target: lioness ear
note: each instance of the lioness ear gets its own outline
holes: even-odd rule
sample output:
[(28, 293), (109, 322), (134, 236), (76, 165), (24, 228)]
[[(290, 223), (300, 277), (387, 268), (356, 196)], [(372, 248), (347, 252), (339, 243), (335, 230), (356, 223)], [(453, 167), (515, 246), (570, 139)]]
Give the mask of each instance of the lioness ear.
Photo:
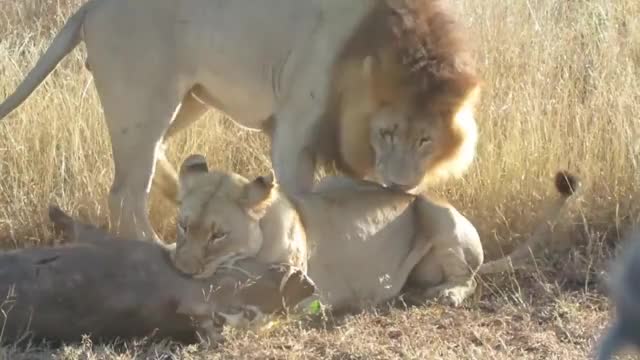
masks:
[(274, 190), (277, 186), (273, 172), (266, 176), (260, 176), (255, 179), (246, 185), (245, 185), (243, 197), (241, 201), (242, 205), (254, 219), (258, 220), (264, 216), (267, 210), (272, 203), (274, 198)]
[(179, 180), (181, 188), (189, 187), (191, 176), (199, 174), (204, 174), (208, 172), (208, 167), (206, 159), (203, 155), (199, 154), (192, 154), (187, 157), (182, 163), (179, 172)]

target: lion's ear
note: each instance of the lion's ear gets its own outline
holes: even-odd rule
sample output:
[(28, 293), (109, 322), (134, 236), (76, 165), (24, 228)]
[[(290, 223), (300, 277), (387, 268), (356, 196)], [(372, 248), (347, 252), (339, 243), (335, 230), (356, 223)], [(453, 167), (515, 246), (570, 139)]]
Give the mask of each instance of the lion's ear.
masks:
[(182, 163), (179, 172), (179, 180), (181, 188), (188, 188), (190, 184), (190, 181), (194, 175), (204, 174), (208, 172), (208, 167), (206, 159), (203, 155), (199, 154), (192, 154), (187, 157)]
[(274, 199), (274, 193), (277, 186), (273, 172), (266, 176), (260, 176), (255, 179), (246, 185), (245, 186), (243, 196), (241, 200), (241, 204), (254, 219), (258, 220), (264, 216)]

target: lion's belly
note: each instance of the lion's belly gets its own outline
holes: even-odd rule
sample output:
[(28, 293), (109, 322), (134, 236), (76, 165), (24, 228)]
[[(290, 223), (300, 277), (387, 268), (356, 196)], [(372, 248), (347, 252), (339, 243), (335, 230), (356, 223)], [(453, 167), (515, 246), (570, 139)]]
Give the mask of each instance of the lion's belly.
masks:
[[(181, 95), (197, 84), (208, 94), (206, 101), (231, 117), (242, 126), (258, 129), (275, 112), (285, 106), (289, 95), (300, 88), (300, 82), (329, 77), (329, 64), (333, 63), (340, 42), (345, 41), (355, 24), (368, 12), (369, 2), (354, 2), (351, 6), (341, 0), (272, 0), (266, 1), (240, 0), (102, 0), (96, 10), (88, 14), (83, 28), (89, 62), (97, 85), (108, 86), (113, 93), (155, 91), (153, 87), (163, 88), (174, 86), (168, 93), (177, 92)], [(313, 67), (309, 67), (309, 57), (314, 58)]]
[(261, 129), (264, 122), (272, 115), (275, 110), (275, 99), (269, 91), (255, 83), (244, 86), (239, 82), (227, 81), (227, 79), (218, 77), (212, 74), (208, 74), (208, 76), (201, 76), (198, 80), (201, 85), (209, 95), (208, 97), (214, 100), (210, 105), (227, 115), (237, 123), (243, 127), (257, 130)]
[(313, 2), (290, 0), (271, 0), (267, 2), (257, 2), (253, 0), (187, 0), (182, 7), (178, 22), (185, 21), (181, 47), (194, 57), (184, 59), (194, 71), (194, 80), (204, 87), (215, 101), (215, 106), (226, 113), (242, 126), (259, 129), (263, 122), (276, 111), (281, 99), (285, 98), (290, 86), (287, 76), (304, 55), (304, 44), (309, 42), (321, 12)]

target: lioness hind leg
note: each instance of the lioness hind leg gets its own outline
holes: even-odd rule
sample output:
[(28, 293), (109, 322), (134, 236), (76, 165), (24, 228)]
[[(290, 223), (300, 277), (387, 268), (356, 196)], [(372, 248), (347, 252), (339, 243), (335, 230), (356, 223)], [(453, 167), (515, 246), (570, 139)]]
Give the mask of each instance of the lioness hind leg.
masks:
[(164, 146), (162, 146), (157, 150), (156, 167), (152, 181), (152, 187), (159, 189), (161, 194), (175, 205), (178, 203), (177, 195), (178, 191), (177, 180), (177, 174), (174, 168), (167, 158), (166, 158)]
[(445, 249), (440, 249), (436, 248), (434, 251), (428, 254), (414, 269), (412, 276), (412, 282), (416, 284), (420, 289), (425, 300), (435, 300), (443, 304), (457, 307), (476, 290), (476, 282), (473, 278), (472, 268), (468, 265), (463, 248), (450, 247)]
[(419, 203), (421, 225), (425, 234), (431, 234), (431, 240), (434, 244), (434, 249), (418, 263), (412, 272), (410, 282), (422, 289), (422, 294), (431, 299), (436, 298), (439, 302), (453, 306), (458, 306), (476, 290), (476, 282), (473, 278), (474, 273), (483, 261), (483, 252), (478, 232), (469, 220), (452, 207), (448, 205), (442, 205), (425, 199)]

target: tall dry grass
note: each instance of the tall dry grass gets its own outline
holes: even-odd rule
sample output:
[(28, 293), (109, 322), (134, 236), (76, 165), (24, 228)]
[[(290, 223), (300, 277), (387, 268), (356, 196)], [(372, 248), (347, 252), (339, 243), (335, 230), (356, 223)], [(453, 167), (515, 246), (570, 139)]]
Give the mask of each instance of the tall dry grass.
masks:
[[(485, 87), (477, 117), (481, 133), (477, 161), (462, 179), (444, 184), (434, 190), (442, 193), (475, 223), (487, 244), (506, 243), (527, 233), (533, 226), (537, 212), (553, 190), (552, 177), (558, 169), (567, 168), (583, 178), (583, 197), (578, 210), (590, 226), (604, 235), (616, 234), (619, 226), (637, 218), (639, 213), (640, 157), (640, 2), (633, 0), (602, 0), (564, 1), (557, 0), (487, 1), (458, 0), (457, 4), (474, 37)], [(0, 237), (8, 240), (7, 247), (36, 242), (49, 236), (45, 214), (46, 204), (56, 202), (66, 209), (80, 212), (94, 221), (103, 222), (106, 215), (106, 197), (112, 174), (110, 146), (98, 99), (88, 73), (83, 69), (84, 49), (74, 51), (30, 98), (0, 125)], [(43, 51), (68, 15), (80, 4), (79, 0), (28, 0), (17, 2), (2, 0), (0, 6), (0, 99), (12, 92)], [(212, 112), (194, 126), (169, 141), (169, 157), (175, 164), (192, 152), (206, 153), (214, 167), (237, 171), (248, 176), (266, 172), (269, 166), (265, 137), (238, 129), (228, 120)], [(151, 205), (152, 220), (161, 233), (171, 237), (174, 209), (156, 195)]]

